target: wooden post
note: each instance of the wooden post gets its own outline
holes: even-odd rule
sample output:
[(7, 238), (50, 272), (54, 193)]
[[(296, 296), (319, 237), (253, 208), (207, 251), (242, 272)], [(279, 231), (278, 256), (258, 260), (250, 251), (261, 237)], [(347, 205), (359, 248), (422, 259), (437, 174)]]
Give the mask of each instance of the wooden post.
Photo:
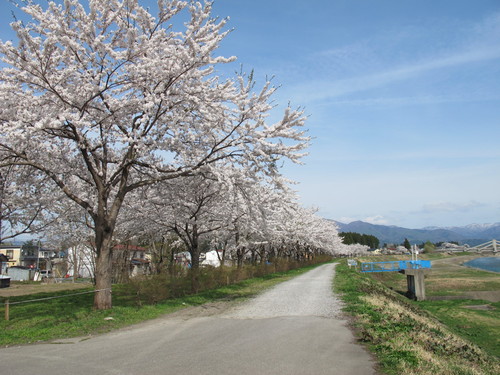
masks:
[(8, 298), (5, 302), (5, 320), (8, 321), (9, 321), (10, 317), (9, 310), (9, 300)]

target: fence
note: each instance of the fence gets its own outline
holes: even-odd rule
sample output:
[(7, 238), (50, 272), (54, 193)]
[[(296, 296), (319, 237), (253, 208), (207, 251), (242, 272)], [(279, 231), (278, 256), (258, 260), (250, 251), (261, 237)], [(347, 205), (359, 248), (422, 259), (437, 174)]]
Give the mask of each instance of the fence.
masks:
[(16, 301), (12, 302), (7, 298), (5, 301), (5, 320), (8, 321), (10, 320), (10, 306), (19, 304), (36, 302), (50, 300), (54, 299), (70, 297), (78, 295), (88, 294), (102, 291), (109, 290), (111, 291), (111, 288), (106, 288), (102, 289), (94, 290), (91, 291), (81, 292), (63, 295), (61, 296), (54, 296), (34, 299), (21, 301)]

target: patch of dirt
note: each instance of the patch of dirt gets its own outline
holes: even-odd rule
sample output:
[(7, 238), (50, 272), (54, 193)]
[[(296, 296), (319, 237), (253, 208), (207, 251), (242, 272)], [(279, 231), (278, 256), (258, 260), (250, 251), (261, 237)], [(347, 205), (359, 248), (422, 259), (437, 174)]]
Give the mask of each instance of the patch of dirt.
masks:
[(433, 283), (436, 285), (429, 285), (429, 290), (436, 289), (455, 289), (459, 290), (461, 289), (476, 288), (483, 285), (484, 281), (481, 279), (479, 280), (467, 278), (457, 278), (459, 277), (451, 278), (444, 278), (434, 277)]
[(11, 282), (10, 287), (4, 288), (0, 288), (0, 297), (9, 297), (42, 293), (48, 293), (66, 290), (74, 290), (86, 288), (93, 286), (91, 283), (73, 283), (69, 282), (59, 283), (48, 283), (26, 284), (21, 283)]
[(465, 292), (465, 294), (468, 298), (475, 299), (484, 300), (492, 302), (500, 302), (500, 290), (495, 290), (497, 291), (477, 291)]
[(466, 306), (462, 306), (465, 308), (473, 310), (495, 310), (495, 308), (493, 306), (489, 305), (470, 305)]
[(482, 300), (492, 302), (500, 302), (500, 291), (470, 291), (468, 292), (461, 292), (464, 293), (460, 295), (446, 296), (428, 296), (427, 299), (432, 301), (443, 300), (454, 300), (465, 299)]
[(168, 315), (169, 317), (182, 319), (183, 320), (188, 320), (194, 318), (204, 317), (208, 317), (220, 314), (228, 310), (240, 302), (233, 301), (225, 301), (223, 300), (221, 301), (212, 302), (201, 305), (196, 306), (192, 306), (186, 305), (186, 308), (184, 308)]

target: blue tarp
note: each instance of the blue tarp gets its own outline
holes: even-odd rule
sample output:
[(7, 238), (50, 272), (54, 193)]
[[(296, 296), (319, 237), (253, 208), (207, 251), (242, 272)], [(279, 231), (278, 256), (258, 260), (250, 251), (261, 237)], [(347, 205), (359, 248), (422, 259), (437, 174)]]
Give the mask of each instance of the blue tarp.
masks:
[(361, 263), (361, 272), (396, 272), (407, 269), (431, 269), (431, 261), (427, 260), (408, 260), (406, 261), (397, 261), (377, 262)]

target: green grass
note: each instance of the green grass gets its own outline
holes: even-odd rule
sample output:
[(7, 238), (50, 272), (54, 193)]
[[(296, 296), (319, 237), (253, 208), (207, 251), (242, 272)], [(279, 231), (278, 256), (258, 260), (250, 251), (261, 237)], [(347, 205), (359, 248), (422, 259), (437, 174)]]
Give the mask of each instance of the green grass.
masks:
[[(311, 265), (299, 269), (266, 275), (249, 279), (230, 285), (182, 297), (169, 299), (150, 305), (142, 304), (138, 306), (136, 298), (128, 294), (129, 287), (125, 285), (117, 285), (113, 287), (113, 302), (114, 306), (111, 310), (99, 311), (93, 310), (93, 293), (48, 300), (19, 304), (10, 305), (10, 321), (4, 320), (4, 300), (0, 301), (0, 346), (5, 346), (80, 336), (98, 334), (170, 313), (186, 307), (200, 305), (208, 302), (222, 300), (235, 301), (251, 297), (272, 286), (296, 276), (311, 269), (317, 265)], [(48, 293), (15, 297), (10, 297), (10, 303), (54, 296)], [(74, 294), (76, 291), (58, 292), (58, 296)], [(111, 316), (113, 320), (104, 320)]]
[(480, 348), (472, 342), (456, 335), (453, 329), (440, 322), (430, 313), (421, 308), (421, 303), (409, 300), (368, 275), (348, 268), (344, 261), (336, 267), (335, 290), (340, 293), (346, 305), (344, 310), (355, 318), (354, 325), (359, 341), (364, 342), (377, 358), (383, 373), (390, 374), (449, 375), (496, 374), (500, 373), (500, 366), (497, 358)]
[[(444, 301), (424, 301), (419, 303), (420, 307), (430, 312), (457, 334), (476, 344), (491, 354), (497, 356), (500, 360), (500, 302), (492, 303), (487, 301), (471, 300), (448, 300)], [(467, 306), (482, 306), (489, 308), (484, 310), (480, 309), (472, 309)]]

